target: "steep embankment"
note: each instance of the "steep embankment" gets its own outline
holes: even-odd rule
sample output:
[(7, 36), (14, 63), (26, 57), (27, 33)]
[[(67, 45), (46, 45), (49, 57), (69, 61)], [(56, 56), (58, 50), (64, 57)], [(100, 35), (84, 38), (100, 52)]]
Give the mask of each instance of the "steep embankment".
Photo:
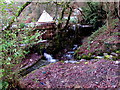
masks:
[(87, 40), (83, 42), (82, 47), (81, 45), (77, 51), (76, 50), (76, 55), (78, 59), (84, 58), (88, 58), (92, 56), (93, 55), (101, 55), (106, 52), (106, 53), (110, 53), (109, 54), (113, 52), (118, 53), (120, 53), (119, 49), (120, 51), (120, 22), (117, 21), (119, 20), (113, 20), (113, 21), (109, 27), (108, 28), (105, 26), (102, 27), (91, 35)]

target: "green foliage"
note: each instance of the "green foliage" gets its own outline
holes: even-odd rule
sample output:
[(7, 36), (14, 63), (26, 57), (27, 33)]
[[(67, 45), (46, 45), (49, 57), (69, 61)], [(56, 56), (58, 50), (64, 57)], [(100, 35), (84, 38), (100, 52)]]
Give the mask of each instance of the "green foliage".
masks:
[(0, 9), (1, 7), (0, 12), (0, 16), (1, 14), (0, 18), (1, 22), (0, 23), (2, 23), (4, 25), (1, 27), (6, 26), (8, 25), (8, 21), (9, 23), (14, 17), (15, 19), (15, 13), (17, 12), (17, 8), (18, 7), (12, 6), (16, 4), (13, 2), (9, 3), (3, 2), (0, 3)]
[(20, 23), (20, 28), (23, 28), (25, 25), (25, 23)]
[[(0, 79), (2, 79), (2, 81), (0, 83), (0, 89), (5, 89), (7, 88), (9, 83), (6, 82), (9, 82), (14, 81), (16, 79), (15, 75), (17, 75), (17, 72), (13, 72), (12, 69), (15, 65), (20, 63), (23, 59), (25, 56), (25, 55), (29, 53), (29, 48), (33, 46), (35, 44), (41, 41), (41, 38), (39, 41), (38, 37), (41, 35), (37, 30), (33, 35), (33, 30), (28, 28), (23, 28), (24, 27), (24, 23), (21, 23), (19, 26), (18, 29), (11, 30), (0, 30), (0, 41), (1, 39), (0, 44), (1, 42), (0, 47), (0, 56), (2, 56), (0, 60), (0, 66), (3, 66), (1, 67), (0, 68)], [(0, 17), (0, 22), (1, 20), (2, 25), (0, 24), (3, 27), (1, 28), (8, 26), (8, 23), (15, 18), (16, 18), (16, 14), (19, 8), (19, 6), (17, 7), (15, 7), (13, 2), (9, 4), (7, 3), (1, 2), (0, 4), (1, 10), (0, 10), (3, 16)], [(14, 23), (16, 21), (15, 19)], [(19, 28), (21, 28), (20, 30)], [(26, 48), (27, 46), (27, 50)]]
[(120, 36), (120, 32), (115, 32), (111, 35), (116, 35)]
[[(98, 31), (93, 32), (93, 33), (88, 39), (88, 40), (93, 41), (98, 35), (102, 34), (107, 30), (107, 26), (105, 25), (104, 25), (97, 30)], [(114, 19), (111, 23), (110, 27), (111, 25), (111, 29), (112, 27), (113, 29), (118, 21), (118, 19)]]
[(83, 24), (89, 24), (93, 25), (95, 29), (96, 29), (104, 24), (104, 20), (106, 19), (106, 13), (104, 9), (103, 11), (103, 8), (100, 4), (99, 2), (87, 2), (87, 6), (83, 7), (82, 10), (83, 8), (84, 17), (83, 17), (85, 21)]
[(9, 82), (1, 81), (0, 82), (0, 90), (6, 90), (9, 84), (7, 83)]
[(77, 53), (77, 57), (76, 55), (77, 59), (85, 59), (89, 60), (93, 58), (92, 55), (94, 54), (90, 53), (89, 54), (85, 55), (87, 54), (82, 54), (80, 57)]
[(88, 64), (90, 62), (86, 62), (83, 64)]
[(89, 53), (88, 55), (83, 55), (82, 54), (81, 59), (87, 59), (88, 60), (92, 58), (91, 55), (93, 54)]
[(82, 57), (77, 54), (76, 57), (79, 61), (81, 58)]
[(40, 36), (40, 33), (36, 32), (35, 35), (31, 35), (32, 31), (33, 30), (22, 28), (24, 29), (17, 29), (12, 31), (10, 30), (5, 30), (1, 32), (2, 36), (1, 40), (2, 42), (1, 46), (0, 44), (1, 50), (0, 54), (2, 55), (1, 61), (3, 66), (4, 66), (4, 68), (0, 70), (4, 70), (4, 72), (2, 72), (3, 76), (7, 78), (7, 79), (9, 78), (13, 78), (11, 77), (13, 73), (11, 70), (12, 67), (21, 62), (21, 61), (28, 52), (29, 54), (29, 50), (28, 50), (24, 49), (27, 47), (29, 49), (29, 47), (31, 47), (35, 44), (39, 42), (41, 40), (38, 40), (38, 36)]
[[(99, 48), (95, 49), (94, 52), (91, 53), (92, 49), (91, 51), (92, 47), (91, 49), (91, 43), (95, 43), (96, 39), (97, 40), (96, 36), (97, 37), (100, 35), (105, 34), (103, 33), (107, 31), (105, 30), (108, 30), (106, 25), (104, 25), (97, 30), (98, 31), (93, 32), (93, 33), (89, 38), (88, 36), (87, 45), (87, 49), (85, 49), (89, 51), (85, 52), (82, 53), (88, 53), (89, 53), (90, 51), (91, 55), (87, 54), (89, 55), (85, 55), (83, 54), (83, 56), (81, 52), (80, 54), (80, 47), (82, 49), (83, 46), (84, 48), (84, 44), (79, 47), (75, 52), (74, 54), (77, 59), (82, 59), (82, 58), (86, 59), (91, 58), (95, 58), (90, 56), (94, 55), (103, 56), (103, 54), (104, 50), (102, 50)], [(118, 19), (114, 19), (113, 21), (112, 19), (110, 26), (111, 26), (110, 29), (114, 29), (116, 25), (116, 24), (118, 21)], [(105, 43), (105, 41), (106, 39), (103, 40), (102, 38), (100, 41), (101, 43)], [(112, 57), (117, 60), (119, 57)], [(98, 47), (98, 44), (94, 44), (96, 45), (93, 47)], [(118, 51), (114, 51), (117, 53), (119, 53), (119, 50), (116, 50)], [(112, 41), (115, 40), (111, 38), (110, 37), (110, 41), (112, 39)], [(120, 33), (116, 33), (117, 35)]]
[(120, 54), (120, 49), (119, 49), (115, 51), (115, 53)]

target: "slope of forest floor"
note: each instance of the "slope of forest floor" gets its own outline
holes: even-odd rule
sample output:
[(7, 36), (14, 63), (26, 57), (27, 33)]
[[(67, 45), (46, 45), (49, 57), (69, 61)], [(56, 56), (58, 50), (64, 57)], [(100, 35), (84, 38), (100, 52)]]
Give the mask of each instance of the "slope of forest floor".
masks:
[[(80, 57), (80, 59), (81, 61), (74, 63), (70, 63), (58, 62), (50, 64), (35, 70), (23, 77), (19, 79), (19, 84), (21, 88), (34, 88), (32, 89), (41, 88), (104, 88), (102, 89), (109, 88), (115, 88), (120, 89), (120, 70), (119, 72), (120, 66), (120, 59), (119, 55), (120, 53), (119, 48), (120, 47), (115, 45), (117, 44), (119, 45), (120, 41), (120, 23), (116, 22), (115, 22), (111, 24), (111, 27), (107, 28), (104, 26), (97, 31), (92, 34), (86, 41), (84, 41), (82, 46), (80, 47), (79, 48), (76, 53), (77, 54), (77, 58)], [(83, 57), (84, 56), (86, 58), (85, 55), (90, 57), (90, 56), (94, 55), (95, 58), (96, 56), (105, 54), (104, 57), (106, 58), (96, 59), (89, 59), (81, 60)], [(110, 46), (106, 47), (106, 43), (111, 45)], [(109, 54), (113, 54), (111, 59), (110, 56)], [(112, 45), (110, 44), (115, 44), (114, 48)], [(115, 54), (115, 61), (113, 59)]]
[(119, 83), (120, 77), (119, 78), (120, 73), (119, 69), (120, 67), (118, 61), (114, 61), (106, 60), (103, 59), (99, 60), (95, 59), (97, 60), (89, 61), (82, 61), (79, 63), (72, 64), (70, 63), (65, 63), (59, 62), (52, 64), (49, 65), (45, 67), (43, 67), (32, 72), (26, 76), (21, 79), (20, 82), (20, 86), (23, 88), (34, 88), (32, 89), (41, 88), (116, 88), (120, 87), (120, 81)]
[[(87, 56), (88, 58), (91, 57), (91, 55), (104, 55), (102, 54), (106, 52), (107, 53), (116, 52), (116, 50), (119, 54), (120, 52), (119, 53), (120, 47), (120, 22), (116, 21), (118, 20), (113, 20), (113, 21), (109, 27), (110, 28), (105, 27), (107, 26), (105, 25), (95, 32), (85, 41), (83, 42), (82, 46), (80, 46), (76, 53), (77, 53), (77, 57), (80, 58), (85, 57)], [(88, 56), (89, 54), (89, 57)]]

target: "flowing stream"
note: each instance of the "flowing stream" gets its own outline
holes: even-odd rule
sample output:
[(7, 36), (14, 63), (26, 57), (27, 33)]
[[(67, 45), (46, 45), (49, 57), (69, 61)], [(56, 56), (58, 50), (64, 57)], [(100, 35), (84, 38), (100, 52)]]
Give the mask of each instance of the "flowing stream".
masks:
[[(83, 33), (81, 32), (86, 30), (90, 32), (90, 29), (87, 27), (87, 29), (85, 29), (86, 27), (83, 27), (79, 26), (79, 28), (74, 26), (73, 29), (69, 30), (68, 31), (68, 35), (69, 36), (63, 37), (67, 39), (63, 39), (63, 42), (66, 42), (67, 40), (67, 44), (65, 44), (65, 48), (60, 51), (56, 54), (53, 54), (54, 57), (52, 57), (52, 55), (48, 53), (44, 53), (44, 55), (43, 53), (44, 59), (42, 58), (38, 60), (34, 64), (27, 68), (21, 71), (20, 74), (22, 76), (24, 76), (29, 73), (37, 69), (38, 69), (43, 66), (47, 65), (51, 63), (54, 63), (58, 61), (64, 61), (66, 63), (76, 63), (77, 61), (74, 57), (75, 50), (77, 50), (77, 49), (81, 44), (81, 40), (86, 37), (86, 35), (88, 36), (89, 34), (88, 32), (85, 36), (83, 36), (85, 35), (81, 36), (82, 34)], [(82, 31), (80, 31), (81, 29)], [(79, 29), (76, 29), (77, 28)]]
[(78, 47), (78, 45), (73, 45), (73, 47), (71, 48), (68, 49), (70, 50), (63, 49), (67, 51), (66, 52), (61, 54), (60, 58), (61, 57), (62, 58), (53, 59), (55, 58), (51, 57), (53, 56), (47, 53), (44, 53), (44, 58), (47, 60), (41, 59), (39, 60), (31, 66), (32, 67), (27, 68), (21, 72), (20, 73), (21, 76), (24, 76), (29, 73), (37, 69), (38, 69), (43, 66), (47, 65), (51, 63), (54, 63), (58, 61), (62, 61), (61, 60), (65, 62), (66, 63), (76, 63), (77, 62), (74, 58), (74, 52)]

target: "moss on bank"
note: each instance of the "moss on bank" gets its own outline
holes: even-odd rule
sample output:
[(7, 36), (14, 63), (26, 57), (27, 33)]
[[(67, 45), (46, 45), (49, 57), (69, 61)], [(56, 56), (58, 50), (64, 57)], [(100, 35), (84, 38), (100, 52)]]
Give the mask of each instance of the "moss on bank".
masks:
[[(92, 58), (92, 55), (103, 55), (104, 51), (105, 52), (109, 53), (118, 51), (118, 52), (120, 51), (119, 46), (120, 41), (119, 40), (119, 33), (120, 35), (119, 28), (120, 28), (119, 25), (118, 19), (114, 19), (111, 23), (109, 27), (108, 27), (105, 25), (98, 29), (97, 31), (93, 32), (93, 33), (90, 37), (89, 36), (85, 42), (83, 42), (83, 43), (75, 52), (75, 56), (78, 60), (79, 59), (83, 58), (88, 59)], [(110, 44), (110, 46), (108, 47), (105, 45)], [(113, 43), (115, 45), (115, 49), (113, 45)]]

